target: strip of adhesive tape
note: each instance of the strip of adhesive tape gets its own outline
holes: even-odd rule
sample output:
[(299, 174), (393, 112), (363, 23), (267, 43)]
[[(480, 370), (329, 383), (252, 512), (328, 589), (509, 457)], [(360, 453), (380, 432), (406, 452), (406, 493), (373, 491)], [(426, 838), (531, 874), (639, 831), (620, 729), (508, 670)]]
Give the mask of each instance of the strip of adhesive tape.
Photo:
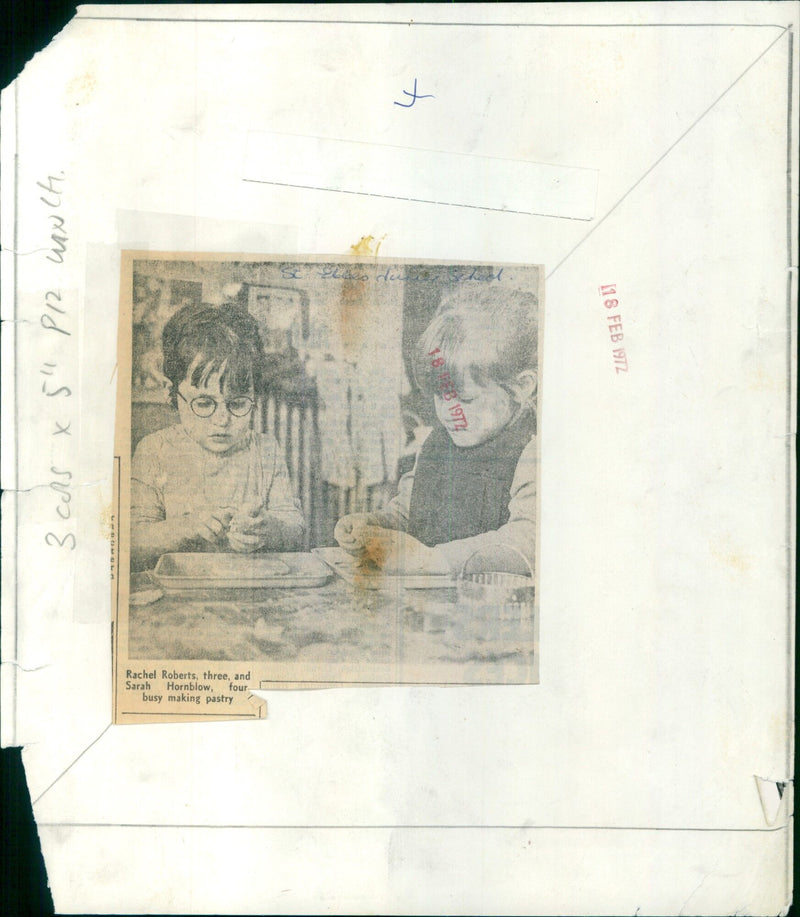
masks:
[(583, 220), (594, 218), (598, 176), (597, 169), (566, 167), (534, 162), (297, 135), (250, 131), (247, 138), (243, 177), (245, 181), (508, 212)]

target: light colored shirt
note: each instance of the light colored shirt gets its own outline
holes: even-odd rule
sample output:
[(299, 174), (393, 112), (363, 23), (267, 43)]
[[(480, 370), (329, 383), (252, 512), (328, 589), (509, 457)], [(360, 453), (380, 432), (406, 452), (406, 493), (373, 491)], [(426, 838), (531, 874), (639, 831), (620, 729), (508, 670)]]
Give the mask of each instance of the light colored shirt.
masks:
[[(267, 510), (274, 519), (274, 535), (265, 539), (262, 550), (295, 550), (304, 532), (304, 521), (300, 505), (295, 496), (281, 448), (272, 434), (250, 432), (241, 443), (222, 455), (206, 450), (188, 436), (181, 425), (177, 424), (144, 437), (138, 445), (132, 460), (131, 485), (131, 518), (133, 547), (146, 550), (141, 537), (137, 540), (136, 527), (194, 512), (228, 506), (244, 511), (259, 509)], [(220, 550), (231, 550), (222, 542)]]
[[(498, 551), (505, 556), (504, 548), (513, 549), (524, 557), (525, 563), (519, 572), (533, 572), (535, 568), (537, 524), (537, 485), (538, 473), (537, 440), (535, 435), (521, 453), (510, 487), (509, 520), (497, 529), (466, 538), (440, 544), (435, 548), (447, 561), (453, 573), (460, 573), (469, 559), (479, 560), (483, 551), (496, 556)], [(384, 507), (374, 514), (379, 525), (407, 531), (411, 498), (416, 468), (416, 462), (414, 468), (400, 478), (397, 495)]]

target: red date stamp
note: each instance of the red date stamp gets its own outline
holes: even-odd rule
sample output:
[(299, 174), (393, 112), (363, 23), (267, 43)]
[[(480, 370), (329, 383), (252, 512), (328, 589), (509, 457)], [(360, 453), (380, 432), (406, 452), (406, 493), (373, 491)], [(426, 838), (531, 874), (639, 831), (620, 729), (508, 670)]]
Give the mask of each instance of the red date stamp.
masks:
[[(450, 374), (445, 372), (438, 375), (439, 389), (440, 396), (444, 401), (458, 400), (458, 395)], [(466, 416), (461, 404), (457, 403), (448, 407), (449, 412), (453, 418), (455, 430), (465, 430), (468, 428)], [(431, 362), (431, 367), (438, 368), (444, 365), (445, 361), (442, 357), (435, 356), (440, 353), (440, 348), (437, 348), (427, 355), (435, 358)]]
[(603, 300), (604, 307), (611, 312), (607, 316), (608, 329), (612, 346), (612, 354), (616, 373), (628, 372), (628, 361), (625, 347), (620, 345), (624, 338), (622, 318), (619, 308), (618, 296), (615, 284), (599, 286), (599, 294)]

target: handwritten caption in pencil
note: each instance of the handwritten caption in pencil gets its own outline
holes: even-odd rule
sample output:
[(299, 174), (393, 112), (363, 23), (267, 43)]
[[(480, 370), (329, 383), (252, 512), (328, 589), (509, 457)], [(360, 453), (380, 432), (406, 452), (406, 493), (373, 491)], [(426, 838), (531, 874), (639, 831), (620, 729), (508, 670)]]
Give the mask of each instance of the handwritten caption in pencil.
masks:
[[(604, 306), (610, 313), (606, 316), (610, 338), (612, 345), (619, 345), (624, 339), (622, 317), (619, 308), (619, 303), (616, 284), (599, 286), (599, 294), (603, 300)], [(625, 346), (612, 346), (612, 354), (616, 374), (628, 372), (628, 361)]]
[[(59, 361), (70, 358), (64, 351), (65, 343), (72, 336), (70, 314), (61, 291), (56, 283), (44, 293), (39, 323), (44, 333), (43, 343), (53, 358), (43, 361), (38, 373), (44, 377), (40, 390), (47, 400), (47, 407), (53, 411), (51, 437), (60, 437), (53, 445), (53, 462), (50, 466), (51, 479), (49, 486), (56, 496), (54, 510), (57, 523), (53, 530), (46, 533), (44, 539), (48, 547), (75, 549), (77, 542), (75, 533), (69, 530), (74, 522), (71, 506), (73, 473), (67, 466), (69, 456), (72, 418), (61, 400), (71, 398), (74, 392), (63, 380), (64, 373)], [(57, 267), (46, 269), (56, 282), (66, 260), (68, 238), (62, 209), (67, 177), (61, 172), (47, 177), (46, 182), (37, 182), (36, 187), (40, 189), (39, 200), (45, 208), (48, 243), (44, 250), (44, 259)]]

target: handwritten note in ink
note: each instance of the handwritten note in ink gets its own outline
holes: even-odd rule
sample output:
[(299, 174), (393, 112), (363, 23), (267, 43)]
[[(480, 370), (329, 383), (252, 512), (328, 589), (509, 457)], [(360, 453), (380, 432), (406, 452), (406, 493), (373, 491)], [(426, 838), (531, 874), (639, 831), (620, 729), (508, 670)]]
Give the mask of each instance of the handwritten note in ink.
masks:
[(402, 90), (404, 95), (410, 98), (410, 102), (402, 102), (394, 101), (394, 105), (405, 108), (409, 108), (413, 106), (415, 102), (419, 99), (435, 98), (435, 96), (431, 94), (417, 94), (417, 79), (415, 78), (412, 92), (408, 92), (406, 89)]

